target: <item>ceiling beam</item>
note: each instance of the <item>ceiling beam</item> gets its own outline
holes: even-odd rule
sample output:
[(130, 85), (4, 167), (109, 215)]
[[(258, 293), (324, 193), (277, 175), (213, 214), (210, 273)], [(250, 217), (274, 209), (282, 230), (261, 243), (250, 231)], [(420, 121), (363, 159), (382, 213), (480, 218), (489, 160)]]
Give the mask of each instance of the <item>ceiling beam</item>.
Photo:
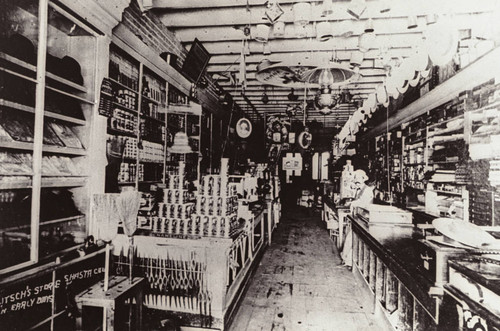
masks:
[[(212, 42), (222, 42), (240, 40), (244, 39), (243, 26), (238, 27), (216, 26), (205, 26), (203, 27), (184, 27), (174, 28), (177, 38), (186, 44), (189, 44), (196, 38), (203, 43)], [(422, 34), (427, 28), (425, 16), (419, 16), (417, 20), (418, 26), (411, 30), (407, 30), (407, 17), (383, 18), (374, 19), (373, 24), (376, 35), (399, 34)], [(453, 18), (457, 29), (478, 29), (482, 28), (488, 19), (487, 12), (476, 12), (472, 13), (464, 13), (458, 14)], [(272, 28), (269, 34), (269, 39), (296, 39), (294, 24), (290, 23), (285, 25), (284, 34), (282, 37), (274, 37)], [(366, 19), (361, 20), (352, 20), (350, 27), (356, 37), (363, 33), (366, 23)], [(330, 21), (333, 33), (340, 33), (347, 28), (342, 21)], [(308, 36), (314, 38), (317, 36), (314, 24), (308, 24)], [(252, 25), (250, 39), (255, 31), (255, 26)]]
[[(322, 42), (315, 39), (274, 39), (269, 42), (271, 51), (282, 52), (293, 52), (297, 51), (301, 52), (308, 51), (314, 54), (315, 51), (322, 51), (333, 52), (336, 50), (358, 50), (358, 37), (351, 37), (347, 38), (335, 37), (326, 42)], [(377, 36), (373, 49), (378, 49), (383, 46), (390, 48), (397, 48), (406, 47), (417, 42), (421, 35), (419, 32), (414, 34), (398, 34)], [(206, 42), (203, 45), (211, 55), (221, 54), (241, 54), (242, 48), (242, 43), (239, 39), (238, 41), (216, 42)], [(255, 53), (262, 54), (262, 43), (251, 40), (249, 44), (250, 53)], [(409, 39), (413, 36), (413, 43)]]
[[(341, 61), (349, 60), (353, 51), (358, 49), (345, 49), (330, 50), (329, 52), (314, 52), (306, 50), (294, 51), (295, 52), (290, 51), (286, 52), (281, 50), (278, 53), (278, 50), (273, 51), (272, 54), (264, 56), (261, 51), (252, 53), (245, 57), (246, 64), (254, 63), (258, 63), (265, 58), (274, 63), (285, 61), (290, 62), (303, 61), (312, 57), (318, 60), (328, 60), (332, 58), (332, 56)], [(223, 54), (213, 55), (210, 60), (210, 65), (225, 64), (228, 66), (239, 64), (240, 53), (236, 54)], [(390, 49), (392, 57), (408, 57), (410, 54), (412, 49), (408, 44), (403, 47), (398, 48), (392, 47)], [(378, 59), (380, 56), (380, 51), (377, 49), (372, 49), (364, 54), (364, 59), (369, 60)]]
[[(247, 3), (251, 6), (261, 6), (266, 1), (260, 0), (207, 0), (203, 1), (195, 0), (152, 0), (153, 4), (153, 8), (178, 9), (201, 9), (209, 7), (219, 8), (234, 7), (246, 7)], [(321, 2), (324, 0), (279, 0), (279, 4), (283, 4), (301, 2), (308, 2), (313, 3), (317, 2)]]
[[(361, 68), (360, 74), (364, 77), (385, 76), (386, 71), (382, 68), (364, 67), (366, 68)], [(237, 67), (230, 67), (229, 69), (225, 70), (224, 66), (210, 66), (207, 70), (208, 73), (212, 73), (226, 72), (237, 73), (240, 69)], [(256, 65), (252, 64), (246, 64), (246, 71), (247, 75), (250, 74), (255, 74), (257, 70)], [(368, 65), (370, 62), (365, 63)], [(373, 61), (371, 61), (371, 62), (373, 66)]]
[[(220, 26), (227, 25), (234, 26), (239, 26), (250, 24), (266, 23), (264, 0), (261, 6), (256, 6), (247, 11), (245, 7), (214, 7), (209, 3), (203, 2), (205, 7), (173, 10), (166, 10), (164, 14), (160, 9), (156, 11), (162, 21), (167, 27)], [(470, 1), (470, 0), (421, 0), (410, 5), (405, 1), (393, 1), (389, 12), (385, 13), (380, 13), (379, 9), (380, 1), (370, 1), (366, 2), (367, 6), (362, 18), (381, 18), (404, 17), (411, 15), (425, 16), (429, 13), (448, 14), (455, 14), (486, 11), (491, 11), (495, 9), (496, 4), (495, 0)], [(327, 20), (334, 21), (351, 19), (354, 18), (347, 13), (347, 10), (351, 5), (349, 1), (335, 2), (333, 14), (327, 17), (321, 17), (321, 6), (312, 6), (312, 21), (323, 21)], [(283, 3), (282, 7), (285, 12), (280, 19), (288, 24), (294, 22), (294, 16), (291, 3), (287, 4)]]
[[(354, 81), (352, 81), (349, 85), (361, 84), (366, 83), (376, 83), (381, 81), (381, 79), (382, 75), (376, 75), (372, 76), (361, 76), (358, 80)], [(255, 78), (255, 72), (249, 72), (251, 73), (247, 73), (246, 77), (247, 83), (251, 81), (255, 81), (258, 82)], [(218, 81), (220, 85), (223, 81), (230, 81), (227, 79), (222, 79)], [(265, 84), (263, 84), (259, 82), (262, 86)]]

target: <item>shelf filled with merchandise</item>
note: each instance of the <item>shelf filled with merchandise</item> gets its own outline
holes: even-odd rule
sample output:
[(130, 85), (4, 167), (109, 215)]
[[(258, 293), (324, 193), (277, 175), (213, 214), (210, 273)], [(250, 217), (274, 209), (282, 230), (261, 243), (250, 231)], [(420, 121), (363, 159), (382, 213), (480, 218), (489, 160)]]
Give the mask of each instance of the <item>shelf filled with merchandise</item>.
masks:
[(377, 191), (379, 192), (378, 199), (385, 202), (391, 203), (402, 204), (403, 194), (402, 169), (403, 155), (401, 130), (395, 129), (390, 132), (376, 137), (375, 140), (374, 150), (368, 159), (371, 160), (370, 167)]
[(429, 124), (427, 127), (427, 151), (428, 179), (426, 195), (426, 212), (434, 216), (441, 217), (443, 216), (468, 220), (468, 193), (464, 184), (457, 180), (456, 173), (466, 164), (467, 156), (464, 137), (464, 112), (459, 98), (456, 98), (432, 110), (428, 118)]
[(201, 106), (189, 100), (189, 98), (174, 87), (170, 85), (168, 93), (167, 118), (167, 133), (166, 140), (167, 148), (172, 147), (175, 142), (175, 137), (178, 132), (184, 133), (187, 138), (187, 142), (192, 151), (191, 153), (167, 153), (166, 162), (169, 165), (175, 167), (180, 161), (184, 161), (186, 164), (187, 177), (192, 181), (197, 180), (200, 175), (200, 164), (199, 160), (200, 144), (200, 133), (201, 117), (202, 113)]
[[(166, 81), (157, 73), (138, 60), (136, 54), (130, 55), (113, 43), (110, 48), (110, 54), (109, 75), (106, 89), (101, 91), (102, 113), (109, 117), (108, 124), (108, 143), (115, 146), (119, 146), (118, 150), (122, 152), (118, 172), (107, 175), (107, 182), (115, 181), (116, 185), (107, 186), (107, 191), (122, 190), (124, 186), (131, 186), (141, 190), (148, 190), (150, 184), (158, 184), (164, 181), (165, 141)], [(114, 175), (118, 178), (109, 178)]]
[(500, 115), (500, 85), (493, 82), (487, 82), (475, 90), (468, 92), (473, 95), (472, 99), (467, 105), (467, 110), (465, 114), (465, 138), (468, 145), (468, 150), (470, 157), (467, 167), (466, 175), (468, 176), (467, 188), (469, 192), (469, 218), (472, 223), (483, 226), (498, 226), (500, 222), (500, 151), (499, 147), (500, 127), (499, 121)]

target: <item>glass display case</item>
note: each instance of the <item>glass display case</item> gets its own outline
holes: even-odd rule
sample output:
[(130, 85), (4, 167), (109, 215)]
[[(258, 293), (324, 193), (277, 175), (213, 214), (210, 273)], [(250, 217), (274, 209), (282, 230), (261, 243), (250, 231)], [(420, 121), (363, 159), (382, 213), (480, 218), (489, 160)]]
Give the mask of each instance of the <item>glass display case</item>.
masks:
[(86, 236), (86, 216), (88, 212), (88, 184), (89, 165), (87, 151), (89, 145), (95, 81), (97, 31), (74, 17), (67, 9), (45, 0), (31, 1), (3, 2), (3, 9), (0, 15), (0, 206), (0, 253), (3, 257), (0, 263), (0, 273), (36, 263), (83, 242)]

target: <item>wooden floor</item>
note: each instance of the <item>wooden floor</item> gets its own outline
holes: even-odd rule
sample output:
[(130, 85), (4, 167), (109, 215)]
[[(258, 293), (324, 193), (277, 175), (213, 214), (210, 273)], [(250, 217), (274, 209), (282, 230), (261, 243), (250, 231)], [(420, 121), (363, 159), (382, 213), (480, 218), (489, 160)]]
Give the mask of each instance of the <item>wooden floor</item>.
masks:
[(246, 293), (240, 305), (229, 330), (234, 331), (254, 330), (277, 331), (295, 331), (308, 330), (313, 331), (332, 330), (387, 330), (372, 314), (373, 305), (362, 281), (344, 266), (340, 265), (341, 262), (324, 225), (317, 216), (311, 217), (301, 210), (292, 210), (287, 214), (285, 210), (282, 219), (273, 236), (273, 243), (265, 252)]

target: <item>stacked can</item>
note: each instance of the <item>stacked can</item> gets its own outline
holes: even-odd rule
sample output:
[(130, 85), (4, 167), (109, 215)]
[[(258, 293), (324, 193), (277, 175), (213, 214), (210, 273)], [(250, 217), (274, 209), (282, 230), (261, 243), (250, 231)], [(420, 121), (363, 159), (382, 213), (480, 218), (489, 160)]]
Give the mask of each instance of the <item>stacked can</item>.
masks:
[(236, 184), (228, 182), (227, 167), (227, 159), (222, 159), (221, 170), (220, 175), (207, 175), (202, 178), (196, 201), (196, 208), (192, 217), (194, 234), (197, 235), (213, 237), (229, 237), (237, 222), (237, 208), (238, 204), (237, 195)]
[(190, 198), (189, 192), (184, 182), (184, 162), (179, 162), (179, 171), (175, 174), (168, 174), (167, 188), (163, 189), (163, 201), (158, 204), (158, 217), (152, 218), (152, 230), (156, 232), (181, 235), (187, 235), (192, 233), (194, 231), (191, 230), (192, 224), (191, 216), (194, 210), (194, 203), (190, 202)]
[(152, 217), (152, 231), (155, 232), (168, 234), (173, 235), (189, 235), (193, 234), (192, 227), (192, 218), (184, 219), (180, 218), (158, 217)]

